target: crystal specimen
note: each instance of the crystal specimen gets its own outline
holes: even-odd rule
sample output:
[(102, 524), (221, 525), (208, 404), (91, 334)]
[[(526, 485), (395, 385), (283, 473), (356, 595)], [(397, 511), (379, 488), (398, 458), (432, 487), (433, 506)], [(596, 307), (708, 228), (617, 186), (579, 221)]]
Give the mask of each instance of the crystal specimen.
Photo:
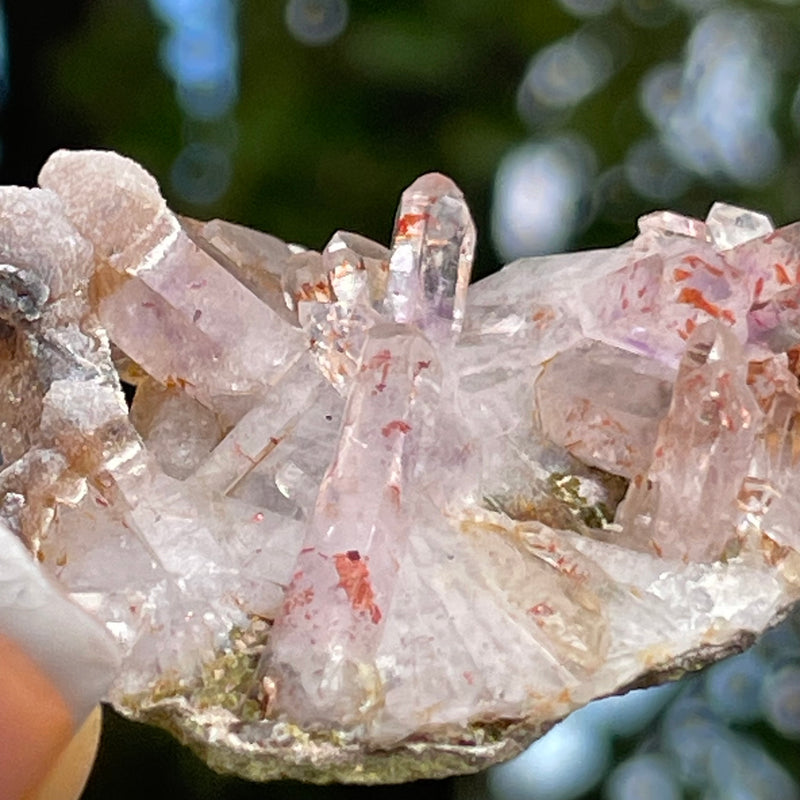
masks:
[[(3, 570), (28, 547), (25, 575), (53, 593), (66, 592), (54, 613), (91, 614), (107, 631), (76, 704), (81, 708), (113, 678), (107, 697), (124, 714), (170, 728), (216, 768), (258, 779), (286, 776), (321, 781), (387, 782), (473, 770), (510, 756), (564, 715), (595, 697), (672, 677), (744, 647), (800, 598), (800, 508), (793, 489), (798, 470), (800, 225), (775, 230), (765, 216), (717, 203), (705, 222), (663, 211), (643, 217), (635, 241), (614, 249), (519, 260), (467, 290), (475, 233), (464, 196), (444, 175), (424, 175), (402, 194), (391, 248), (339, 230), (320, 254), (220, 220), (203, 223), (174, 216), (145, 170), (115, 153), (61, 151), (41, 170), (41, 189), (0, 189), (0, 381), (6, 401), (0, 408), (0, 532), (15, 544), (0, 561)], [(0, 598), (0, 634), (20, 603), (14, 592)], [(88, 618), (68, 635), (79, 642), (99, 632)], [(135, 393), (128, 410), (121, 383)]]

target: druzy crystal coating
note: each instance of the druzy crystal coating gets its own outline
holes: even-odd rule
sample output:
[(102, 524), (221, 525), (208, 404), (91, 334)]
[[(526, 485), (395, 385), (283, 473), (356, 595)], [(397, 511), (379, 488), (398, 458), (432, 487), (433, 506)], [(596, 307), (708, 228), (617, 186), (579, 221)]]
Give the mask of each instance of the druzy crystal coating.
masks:
[(107, 699), (126, 715), (165, 726), (195, 748), (213, 767), (251, 777), (386, 782), (473, 770), (514, 754), (553, 722), (593, 698), (678, 674), (748, 645), (754, 635), (779, 619), (800, 596), (800, 512), (797, 496), (800, 338), (800, 224), (774, 230), (767, 216), (716, 203), (705, 222), (662, 211), (641, 218), (639, 236), (618, 248), (519, 260), (467, 289), (476, 234), (466, 201), (449, 177), (425, 174), (402, 194), (390, 247), (338, 230), (320, 254), (223, 221), (200, 222), (173, 215), (145, 170), (115, 153), (60, 151), (42, 169), (39, 189), (0, 188), (0, 452), (0, 518), (31, 554), (32, 565), (105, 628), (113, 682)]

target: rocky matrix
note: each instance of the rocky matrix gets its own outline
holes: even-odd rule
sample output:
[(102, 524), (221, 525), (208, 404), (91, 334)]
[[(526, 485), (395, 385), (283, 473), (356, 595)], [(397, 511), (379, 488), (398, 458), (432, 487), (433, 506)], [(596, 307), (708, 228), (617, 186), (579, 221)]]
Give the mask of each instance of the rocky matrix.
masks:
[[(46, 162), (38, 189), (0, 188), (0, 427), (2, 520), (72, 600), (104, 624), (123, 661), (108, 699), (124, 714), (170, 728), (216, 768), (252, 777), (385, 782), (474, 770), (512, 755), (561, 717), (593, 698), (678, 675), (743, 647), (782, 615), (800, 594), (800, 510), (794, 489), (800, 452), (795, 421), (800, 408), (800, 223), (774, 231), (768, 217), (717, 203), (704, 223), (662, 211), (640, 219), (638, 238), (620, 248), (516, 261), (467, 290), (476, 232), (463, 196), (449, 178), (431, 173), (417, 180), (402, 196), (390, 248), (340, 230), (320, 254), (220, 220), (204, 223), (174, 216), (144, 169), (114, 153), (61, 151)], [(129, 410), (122, 384), (136, 388)]]

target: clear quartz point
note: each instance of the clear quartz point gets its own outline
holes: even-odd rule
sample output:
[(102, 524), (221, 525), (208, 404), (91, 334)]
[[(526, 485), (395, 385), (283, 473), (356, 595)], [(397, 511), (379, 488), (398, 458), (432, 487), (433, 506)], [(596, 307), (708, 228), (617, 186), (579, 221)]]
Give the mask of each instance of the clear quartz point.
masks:
[(381, 319), (378, 310), (382, 307), (385, 297), (390, 253), (387, 248), (360, 235), (338, 230), (323, 250), (319, 266), (324, 277), (319, 279), (318, 285), (328, 287), (328, 297), (319, 292), (315, 297), (309, 293), (297, 303), (298, 320), (309, 340), (311, 351), (320, 369), (341, 394), (346, 395), (350, 381), (357, 371), (367, 331)]
[(380, 308), (384, 302), (389, 271), (390, 252), (387, 248), (360, 235), (345, 231), (337, 231), (326, 246), (322, 254), (323, 262), (338, 303), (349, 310), (360, 303)]
[[(444, 319), (448, 333), (461, 319), (474, 249), (474, 227), (459, 189), (443, 175), (425, 175), (403, 194), (395, 230), (386, 297), (394, 322), (371, 319), (368, 310), (380, 292), (386, 262), (383, 249), (371, 242), (339, 233), (327, 245), (323, 258), (333, 285), (343, 294), (351, 323), (361, 323), (363, 342), (357, 369), (351, 381), (336, 455), (322, 482), (300, 557), (262, 662), (263, 673), (277, 686), (274, 709), (307, 726), (366, 725), (381, 707), (385, 680), (377, 661), (386, 615), (394, 594), (415, 516), (407, 498), (414, 484), (414, 462), (423, 441), (437, 419), (441, 385), (441, 353), (420, 331), (438, 332)], [(295, 659), (299, 647), (306, 652), (302, 665)]]
[(712, 206), (706, 219), (706, 225), (716, 248), (721, 251), (728, 250), (753, 239), (766, 236), (774, 230), (773, 222), (767, 215), (721, 202), (716, 202)]
[(649, 233), (666, 236), (678, 236), (703, 240), (708, 238), (707, 224), (699, 220), (669, 211), (656, 211), (638, 218), (638, 226), (640, 233), (645, 235)]
[(475, 227), (462, 193), (450, 179), (438, 173), (430, 173), (419, 178), (403, 193), (395, 222), (386, 305), (388, 315), (399, 322), (415, 324), (423, 330), (449, 328), (458, 331), (462, 326), (475, 241)]
[[(412, 517), (403, 497), (407, 489), (409, 456), (436, 403), (435, 353), (422, 335), (402, 325), (375, 327), (367, 337), (360, 370), (351, 387), (335, 460), (324, 477), (292, 582), (274, 626), (265, 666), (278, 685), (276, 709), (307, 725), (362, 724), (381, 696), (375, 655), (397, 579), (397, 567), (406, 549)], [(302, 663), (296, 661), (299, 650), (304, 652)]]
[[(652, 550), (659, 556), (697, 561), (712, 561), (722, 558), (734, 535), (739, 511), (737, 493), (747, 475), (761, 418), (761, 412), (746, 382), (746, 365), (740, 345), (729, 331), (713, 321), (698, 327), (690, 338), (676, 377), (671, 404), (660, 424), (649, 467), (633, 477), (630, 489), (618, 511), (617, 520), (626, 530), (626, 540), (632, 545)], [(713, 516), (708, 514), (709, 507), (715, 510)]]

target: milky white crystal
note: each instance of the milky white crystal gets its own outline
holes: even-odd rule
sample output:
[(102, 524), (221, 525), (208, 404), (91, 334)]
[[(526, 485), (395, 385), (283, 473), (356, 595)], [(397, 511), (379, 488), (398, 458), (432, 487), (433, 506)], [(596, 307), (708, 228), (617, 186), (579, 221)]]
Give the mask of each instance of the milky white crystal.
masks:
[[(108, 699), (129, 716), (162, 724), (190, 743), (216, 768), (252, 777), (385, 782), (468, 771), (510, 756), (556, 720), (593, 698), (673, 675), (739, 649), (786, 611), (800, 592), (800, 512), (797, 495), (800, 334), (800, 224), (775, 230), (766, 216), (717, 203), (705, 222), (662, 211), (643, 217), (636, 240), (618, 248), (516, 261), (466, 291), (476, 233), (462, 192), (444, 175), (424, 175), (402, 194), (391, 248), (340, 230), (319, 254), (226, 222), (179, 219), (166, 207), (153, 178), (134, 162), (112, 153), (60, 151), (41, 170), (41, 189), (0, 188), (0, 453), (0, 532), (26, 545), (28, 579), (67, 596), (97, 622), (66, 627), (81, 642), (101, 623), (106, 633), (76, 705), (113, 677)], [(0, 592), (0, 631), (6, 631), (21, 596)], [(19, 564), (19, 545), (0, 564)], [(135, 393), (129, 410), (120, 378)]]

